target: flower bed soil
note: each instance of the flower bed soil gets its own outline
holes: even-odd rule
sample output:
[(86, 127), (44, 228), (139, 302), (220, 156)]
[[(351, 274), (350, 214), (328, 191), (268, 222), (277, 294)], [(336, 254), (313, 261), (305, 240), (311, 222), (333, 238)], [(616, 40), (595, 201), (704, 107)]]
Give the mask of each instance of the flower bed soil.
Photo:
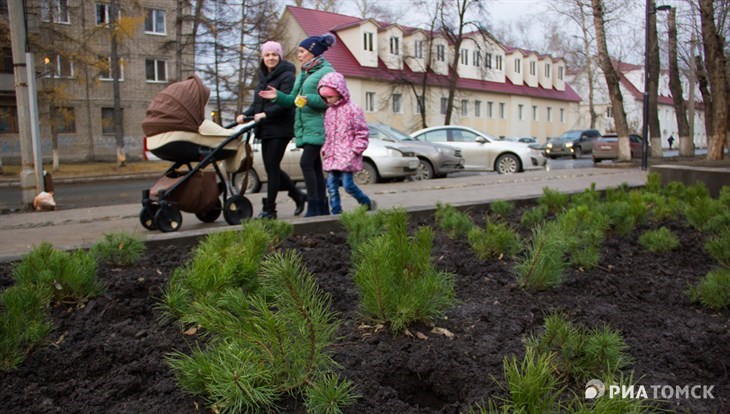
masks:
[[(455, 334), (453, 339), (431, 332), (432, 327), (422, 324), (411, 327), (414, 337), (371, 328), (358, 314), (358, 294), (349, 271), (349, 252), (344, 231), (291, 237), (281, 247), (298, 250), (324, 290), (332, 295), (334, 307), (341, 317), (340, 338), (331, 348), (335, 358), (342, 366), (344, 375), (353, 381), (362, 397), (346, 413), (457, 413), (478, 400), (506, 395), (494, 380), (503, 381), (502, 361), (506, 355), (524, 356), (523, 338), (541, 328), (544, 315), (554, 309), (563, 310), (576, 325), (598, 328), (605, 323), (622, 332), (634, 360), (635, 380), (643, 385), (713, 385), (713, 399), (673, 399), (659, 405), (680, 412), (706, 413), (730, 411), (730, 310), (711, 311), (691, 303), (683, 292), (714, 267), (703, 247), (705, 236), (682, 223), (662, 223), (680, 236), (681, 249), (667, 254), (649, 254), (638, 243), (638, 235), (649, 226), (643, 226), (627, 237), (610, 236), (603, 245), (601, 265), (591, 271), (567, 270), (565, 283), (552, 290), (537, 293), (519, 288), (511, 271), (513, 261), (479, 260), (464, 240), (453, 241), (437, 230), (432, 257), (438, 268), (456, 274), (457, 305), (435, 324)], [(189, 259), (191, 245), (172, 245), (148, 251), (138, 266), (121, 269), (100, 266), (99, 275), (106, 285), (106, 293), (81, 307), (61, 303), (52, 309), (55, 329), (48, 343), (33, 350), (16, 371), (0, 372), (0, 413), (189, 413), (210, 412), (202, 399), (185, 394), (177, 388), (175, 378), (164, 362), (165, 355), (174, 350), (189, 350), (194, 338), (183, 335), (177, 322), (163, 322), (155, 307), (172, 270)], [(302, 403), (292, 399), (281, 402), (282, 412), (305, 413)], [(0, 289), (11, 285), (10, 264), (0, 264)], [(410, 224), (435, 226), (432, 219)], [(472, 215), (478, 222), (484, 211), (474, 211)]]

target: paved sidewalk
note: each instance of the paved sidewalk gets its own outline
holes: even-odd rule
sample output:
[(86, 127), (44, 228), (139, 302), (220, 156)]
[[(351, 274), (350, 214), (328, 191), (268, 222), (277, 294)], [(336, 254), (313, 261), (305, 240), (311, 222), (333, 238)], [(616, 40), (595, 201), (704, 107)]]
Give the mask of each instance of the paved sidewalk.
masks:
[[(377, 202), (380, 209), (402, 207), (414, 212), (432, 212), (437, 202), (460, 206), (484, 204), (497, 200), (516, 200), (540, 197), (545, 186), (567, 193), (580, 192), (594, 184), (599, 191), (626, 183), (630, 186), (643, 186), (646, 182), (647, 173), (637, 168), (589, 168), (585, 169), (529, 172), (512, 175), (477, 174), (426, 181), (367, 185), (362, 189)], [(140, 234), (151, 243), (194, 239), (212, 232), (230, 229), (221, 216), (216, 222), (208, 224), (199, 222), (193, 214), (183, 213), (183, 221), (180, 231), (172, 233), (153, 232), (142, 228), (138, 218), (141, 207), (140, 203), (111, 206), (43, 212), (23, 213), (0, 215), (0, 261), (16, 260), (42, 241), (48, 241), (61, 250), (89, 247), (102, 238), (104, 234), (123, 231)], [(323, 231), (337, 225), (338, 216), (330, 216), (310, 218), (293, 217), (294, 203), (281, 192), (278, 206), (279, 218), (294, 223), (296, 232)], [(254, 215), (259, 214), (263, 193), (247, 195), (254, 207)], [(356, 202), (342, 191), (343, 209), (350, 210), (356, 207)]]

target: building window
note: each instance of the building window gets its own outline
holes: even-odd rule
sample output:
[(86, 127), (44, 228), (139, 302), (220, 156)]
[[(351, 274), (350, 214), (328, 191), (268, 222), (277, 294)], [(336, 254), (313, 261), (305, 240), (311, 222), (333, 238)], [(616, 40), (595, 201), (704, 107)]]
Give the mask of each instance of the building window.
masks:
[(415, 40), (414, 45), (414, 57), (418, 59), (423, 59), (423, 48), (424, 44), (422, 40)]
[(473, 54), (473, 66), (478, 67), (482, 66), (481, 65), (481, 53), (479, 50), (475, 50)]
[(547, 63), (545, 65), (545, 76), (546, 78), (550, 78), (551, 76), (551, 65)]
[(552, 109), (551, 107), (547, 107), (547, 120), (548, 122), (552, 122)]
[(2, 47), (0, 50), (0, 73), (4, 73), (13, 74), (14, 72), (13, 62), (12, 55), (12, 49), (9, 47)]
[(524, 106), (523, 104), (518, 104), (518, 118), (519, 120), (523, 120), (524, 118), (523, 112)]
[(0, 15), (5, 16), (7, 17), (9, 14), (7, 0), (0, 0)]
[(469, 62), (468, 56), (469, 52), (468, 49), (461, 49), (460, 54), (460, 63), (465, 66), (468, 65), (468, 60)]
[(487, 103), (487, 117), (489, 118), (493, 118), (493, 102), (489, 101)]
[(447, 111), (448, 102), (448, 98), (445, 98), (443, 96), (440, 100), (440, 113), (443, 115), (445, 115)]
[(363, 35), (363, 50), (366, 51), (372, 52), (373, 50), (373, 41), (374, 37), (372, 32), (364, 32)]
[(492, 67), (492, 54), (490, 53), (486, 53), (485, 56), (485, 67), (491, 69)]
[(564, 68), (563, 66), (559, 66), (558, 69), (558, 78), (559, 80), (563, 80), (564, 74)]
[(497, 55), (496, 57), (495, 55), (495, 67), (496, 69), (501, 71), (503, 68), (503, 58), (501, 55)]
[(442, 62), (445, 61), (445, 46), (440, 44), (436, 46), (436, 50), (437, 60), (438, 61)]
[(48, 22), (52, 21), (56, 23), (70, 23), (68, 0), (42, 0), (41, 5), (41, 20)]
[(505, 119), (506, 117), (505, 107), (505, 103), (500, 103), (499, 106), (499, 115), (500, 119)]
[(402, 113), (402, 107), (401, 109), (402, 95), (400, 94), (393, 94), (392, 97), (392, 107), (393, 113), (398, 113), (396, 114)]
[(475, 115), (475, 117), (481, 117), (481, 106), (482, 102), (479, 100), (475, 100), (474, 105), (475, 105), (474, 109)]
[(535, 76), (536, 74), (536, 63), (537, 62), (534, 61), (530, 62), (530, 74), (531, 76)]
[[(111, 72), (111, 58), (107, 56), (99, 56), (98, 66), (99, 70), (99, 80), (113, 80)], [(124, 64), (120, 59), (119, 76), (119, 80), (124, 80)]]
[(533, 121), (538, 121), (538, 107), (535, 105), (533, 105), (532, 108), (532, 115)]
[[(112, 22), (110, 18), (109, 18), (111, 10), (111, 6), (107, 4), (103, 3), (96, 3), (96, 24), (100, 26), (106, 25)], [(117, 10), (117, 20), (119, 20), (119, 10)]]
[(67, 56), (57, 55), (50, 59), (46, 57), (45, 61), (47, 65), (47, 70), (46, 77), (61, 78), (73, 78), (74, 74), (74, 68), (73, 63)]
[[(115, 132), (114, 112), (114, 108), (101, 108), (101, 112), (102, 134), (114, 134)], [(120, 115), (123, 121), (123, 110), (122, 108)]]
[(401, 40), (397, 37), (391, 37), (390, 40), (390, 54), (394, 55), (398, 55), (400, 54), (399, 49), (399, 40)]
[(514, 72), (518, 74), (521, 73), (521, 59), (517, 58), (514, 62), (515, 62), (515, 67)]
[(53, 122), (57, 132), (60, 133), (76, 133), (75, 122), (75, 113), (73, 107), (57, 107), (56, 111), (53, 115)]
[(13, 106), (7, 105), (0, 105), (0, 133), (19, 133), (18, 121), (17, 112), (17, 108), (14, 104)]
[(150, 59), (146, 59), (146, 80), (150, 82), (167, 82), (167, 66), (166, 61), (162, 60)]
[(368, 112), (375, 112), (375, 92), (366, 92), (365, 97), (365, 111)]
[(561, 123), (565, 122), (564, 115), (564, 110), (562, 107), (560, 110), (560, 121)]
[(424, 114), (425, 112), (425, 106), (426, 102), (425, 101), (425, 97), (422, 95), (420, 95), (415, 98), (417, 99), (416, 112), (418, 114)]
[(468, 100), (462, 100), (461, 103), (461, 115), (464, 116), (468, 116)]
[(606, 108), (606, 117), (609, 118), (613, 118), (613, 114), (612, 107), (611, 108), (610, 106)]
[(157, 9), (147, 9), (146, 12), (144, 27), (145, 27), (145, 33), (166, 34), (165, 15), (165, 11)]

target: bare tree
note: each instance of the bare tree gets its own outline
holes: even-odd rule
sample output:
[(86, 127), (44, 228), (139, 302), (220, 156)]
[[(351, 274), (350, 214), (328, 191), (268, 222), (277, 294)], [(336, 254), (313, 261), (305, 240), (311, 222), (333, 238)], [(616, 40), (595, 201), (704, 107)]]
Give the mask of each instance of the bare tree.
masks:
[(689, 124), (687, 118), (687, 113), (679, 72), (677, 44), (676, 8), (671, 8), (669, 18), (669, 42), (669, 84), (673, 100), (678, 129), (679, 149), (681, 156), (694, 155), (692, 138), (690, 135)]
[[(648, 121), (650, 141), (650, 154), (652, 158), (663, 158), (663, 153), (661, 139), (661, 133), (658, 114), (658, 90), (660, 70), (660, 64), (658, 40), (656, 21), (657, 21), (655, 9), (653, 13), (649, 13), (649, 17), (645, 24), (649, 25), (648, 31), (649, 37), (649, 53), (648, 60), (644, 69), (649, 72), (648, 83), (645, 87), (648, 91)], [(644, 0), (651, 4), (647, 7), (657, 9), (654, 5), (654, 0)]]
[(619, 83), (619, 75), (612, 63), (607, 47), (605, 30), (604, 25), (604, 8), (602, 0), (591, 0), (598, 52), (599, 64), (605, 76), (614, 115), (616, 130), (618, 137), (618, 161), (629, 161), (631, 157), (630, 147), (628, 133), (628, 126), (624, 109), (622, 96)]
[(730, 88), (728, 84), (728, 72), (726, 58), (724, 54), (724, 43), (723, 38), (717, 30), (715, 22), (714, 0), (700, 0), (700, 12), (703, 44), (709, 85), (712, 96), (713, 130), (707, 132), (708, 138), (708, 149), (707, 158), (711, 160), (719, 160), (724, 158), (724, 151), (730, 131), (730, 115), (728, 111)]

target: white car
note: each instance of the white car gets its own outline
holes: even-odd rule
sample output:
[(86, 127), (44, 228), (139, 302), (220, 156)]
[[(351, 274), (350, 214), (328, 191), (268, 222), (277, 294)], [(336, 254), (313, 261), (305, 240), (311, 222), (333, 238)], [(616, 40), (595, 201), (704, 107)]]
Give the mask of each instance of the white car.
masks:
[(502, 141), (492, 136), (468, 127), (458, 126), (440, 126), (422, 129), (409, 135), (421, 141), (444, 143), (461, 149), (465, 162), (465, 170), (480, 171), (495, 171), (501, 174), (509, 174), (532, 169), (541, 169), (545, 164), (545, 158), (540, 150), (519, 142)]

